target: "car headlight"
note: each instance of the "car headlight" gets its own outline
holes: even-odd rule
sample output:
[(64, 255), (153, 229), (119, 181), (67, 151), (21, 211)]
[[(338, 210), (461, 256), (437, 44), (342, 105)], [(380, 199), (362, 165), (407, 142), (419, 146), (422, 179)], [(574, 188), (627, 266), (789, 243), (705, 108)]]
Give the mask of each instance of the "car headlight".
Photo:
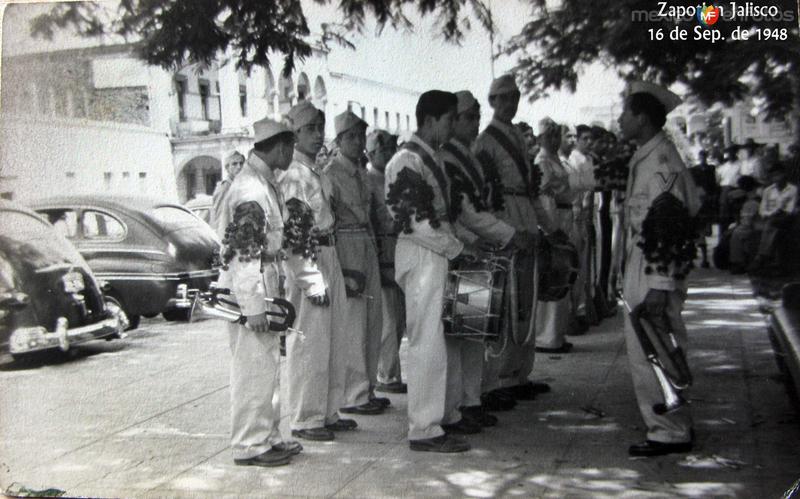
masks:
[(166, 252), (170, 257), (175, 258), (176, 258), (177, 254), (177, 249), (176, 247), (172, 242), (168, 243), (166, 248)]
[(85, 289), (85, 285), (83, 275), (79, 272), (71, 271), (62, 276), (62, 280), (64, 287), (65, 292), (71, 294), (76, 294)]

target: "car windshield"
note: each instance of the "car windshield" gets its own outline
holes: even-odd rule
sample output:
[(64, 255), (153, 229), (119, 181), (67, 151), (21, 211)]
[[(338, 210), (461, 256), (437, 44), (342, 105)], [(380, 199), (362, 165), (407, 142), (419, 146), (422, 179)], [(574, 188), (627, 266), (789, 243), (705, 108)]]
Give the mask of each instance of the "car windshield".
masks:
[(23, 212), (4, 210), (0, 212), (0, 225), (3, 229), (0, 239), (0, 249), (10, 261), (26, 261), (37, 269), (41, 269), (66, 264), (73, 265), (81, 263), (82, 259), (77, 251), (66, 239), (50, 226), (37, 218)]
[(189, 228), (203, 227), (205, 224), (188, 210), (174, 206), (157, 206), (151, 210), (151, 215), (168, 231), (172, 231)]

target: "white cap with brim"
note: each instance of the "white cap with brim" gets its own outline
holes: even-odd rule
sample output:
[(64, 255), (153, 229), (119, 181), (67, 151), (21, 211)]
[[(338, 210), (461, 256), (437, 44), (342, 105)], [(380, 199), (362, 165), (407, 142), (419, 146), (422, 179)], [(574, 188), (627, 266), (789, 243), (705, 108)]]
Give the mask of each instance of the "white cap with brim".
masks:
[(677, 95), (662, 86), (649, 82), (641, 81), (636, 81), (629, 83), (626, 92), (626, 97), (635, 93), (646, 93), (651, 95), (664, 105), (666, 113), (668, 114), (682, 103), (682, 99)]
[(350, 111), (346, 111), (341, 113), (334, 118), (334, 123), (335, 133), (337, 137), (343, 133), (351, 129), (356, 126), (361, 126), (366, 130), (368, 124), (362, 119)]
[(324, 123), (324, 113), (315, 107), (308, 101), (304, 101), (292, 107), (286, 115), (286, 119), (293, 130), (297, 131), (301, 128), (310, 124), (317, 123), (318, 121)]
[(519, 88), (515, 80), (514, 76), (510, 74), (506, 74), (495, 79), (490, 86), (489, 97), (491, 97), (502, 94), (515, 92), (519, 92)]
[(288, 127), (285, 124), (277, 122), (269, 118), (265, 118), (253, 123), (254, 135), (254, 143), (258, 143), (284, 133), (288, 133), (294, 135), (293, 131)]

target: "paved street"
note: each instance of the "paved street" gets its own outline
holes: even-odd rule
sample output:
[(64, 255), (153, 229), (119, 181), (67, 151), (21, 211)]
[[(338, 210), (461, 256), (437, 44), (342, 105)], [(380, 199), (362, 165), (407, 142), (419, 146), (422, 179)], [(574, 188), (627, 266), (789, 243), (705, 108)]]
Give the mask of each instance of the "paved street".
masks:
[(498, 413), (501, 425), (470, 438), (474, 450), (458, 456), (409, 452), (406, 440), (406, 396), (392, 396), (393, 408), (384, 416), (358, 417), (359, 431), (337, 435), (335, 443), (303, 443), (306, 449), (290, 466), (274, 469), (234, 466), (228, 447), (228, 342), (220, 322), (168, 323), (160, 319), (147, 320), (125, 340), (99, 343), (77, 349), (66, 358), (56, 356), (30, 365), (0, 365), (0, 487), (61, 490), (70, 496), (115, 497), (285, 497), (289, 496), (390, 497), (410, 496), (523, 497), (780, 497), (800, 476), (800, 424), (781, 384), (763, 319), (744, 279), (702, 269), (692, 274), (693, 286), (685, 315), (691, 333), (690, 361), (697, 384), (691, 395), (699, 444), (691, 455), (644, 459), (629, 459), (626, 447), (643, 436), (627, 366), (619, 315), (573, 341), (577, 346), (571, 354), (537, 356), (535, 376), (552, 385), (553, 391), (508, 413)]

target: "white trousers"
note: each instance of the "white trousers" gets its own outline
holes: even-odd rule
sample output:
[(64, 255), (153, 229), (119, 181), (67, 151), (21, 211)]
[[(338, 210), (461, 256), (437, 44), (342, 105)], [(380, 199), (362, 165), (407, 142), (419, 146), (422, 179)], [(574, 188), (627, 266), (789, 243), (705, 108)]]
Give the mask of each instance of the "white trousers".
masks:
[(260, 455), (282, 441), (278, 427), (280, 422), (279, 383), (279, 336), (276, 332), (256, 333), (246, 327), (228, 322), (227, 326), (232, 357), (230, 375), (231, 403), (231, 444), (234, 459), (246, 459)]
[(438, 437), (444, 433), (440, 425), (444, 417), (446, 384), (447, 358), (442, 319), (444, 290), (448, 272), (448, 261), (445, 257), (404, 239), (399, 239), (396, 249), (396, 280), (405, 294), (408, 347), (407, 365), (409, 439), (414, 440)]
[(372, 236), (367, 231), (347, 232), (342, 231), (337, 238), (337, 253), (343, 272), (354, 271), (361, 273), (365, 281), (362, 296), (350, 296), (345, 299), (345, 320), (344, 331), (346, 335), (347, 355), (345, 382), (344, 407), (351, 407), (367, 403), (377, 382), (377, 371), (381, 345), (382, 325), (382, 300), (378, 259)]
[(536, 338), (536, 346), (546, 348), (559, 348), (564, 344), (566, 332), (569, 326), (569, 322), (571, 315), (571, 298), (569, 294), (559, 301), (538, 301), (535, 324)]
[(401, 368), (399, 354), (399, 350), (402, 338), (406, 328), (405, 323), (405, 313), (404, 296), (399, 287), (391, 286), (381, 287), (383, 313), (381, 343), (377, 377), (379, 382), (388, 384), (402, 381)]
[[(626, 313), (625, 328), (626, 346), (634, 388), (640, 410), (647, 429), (647, 439), (664, 443), (680, 443), (689, 441), (692, 424), (691, 414), (687, 405), (667, 414), (659, 415), (652, 410), (653, 404), (664, 403), (664, 398), (651, 364), (647, 359), (629, 318)], [(640, 250), (635, 248), (628, 252), (624, 275), (623, 296), (631, 308), (643, 302), (648, 291), (644, 272), (646, 263)], [(679, 344), (686, 354), (687, 342), (687, 333), (681, 317), (681, 313), (686, 294), (684, 290), (669, 291), (666, 314)]]
[(447, 356), (447, 382), (444, 424), (451, 424), (456, 423), (462, 419), (459, 407), (467, 407), (480, 405), (481, 386), (485, 345), (482, 341), (450, 338), (446, 336)]
[(297, 317), (294, 327), (304, 332), (304, 339), (297, 334), (290, 334), (287, 338), (287, 359), (286, 363), (289, 387), (287, 404), (289, 409), (291, 430), (316, 428), (339, 421), (338, 409), (343, 405), (346, 359), (346, 338), (344, 329), (345, 293), (341, 270), (335, 248), (323, 245), (318, 252), (317, 265), (324, 277), (330, 299), (330, 306), (316, 306), (305, 296), (305, 292), (292, 281), (292, 274), (288, 272), (287, 281), (288, 300), (295, 306)]

